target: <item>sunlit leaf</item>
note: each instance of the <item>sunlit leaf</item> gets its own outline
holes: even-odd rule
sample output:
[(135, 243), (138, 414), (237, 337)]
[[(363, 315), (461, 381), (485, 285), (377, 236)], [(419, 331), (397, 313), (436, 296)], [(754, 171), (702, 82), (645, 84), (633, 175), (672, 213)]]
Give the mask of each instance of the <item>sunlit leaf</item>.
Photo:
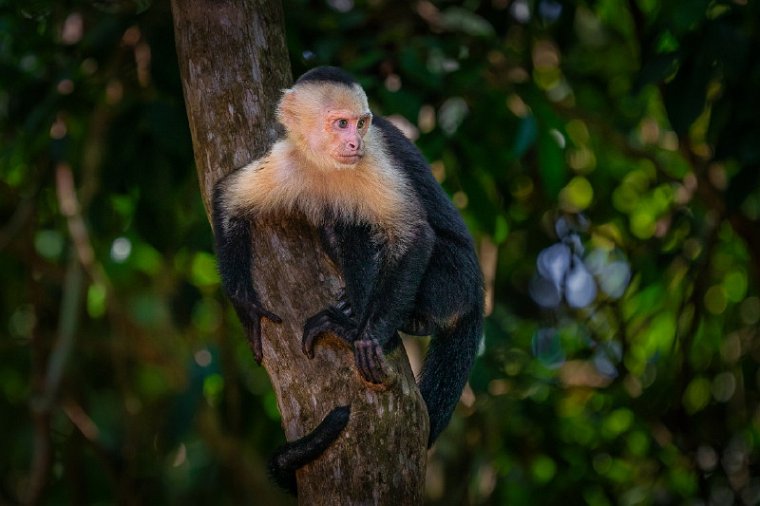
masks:
[(717, 315), (721, 314), (726, 310), (728, 301), (725, 290), (722, 285), (713, 285), (705, 291), (704, 300), (705, 308), (711, 313)]
[(578, 256), (575, 256), (572, 262), (573, 266), (567, 275), (565, 289), (565, 295), (568, 305), (575, 308), (582, 308), (591, 304), (596, 296), (596, 285), (593, 278), (586, 268), (585, 265)]
[(131, 258), (132, 260), (132, 264), (138, 269), (148, 274), (154, 275), (161, 269), (162, 261), (161, 255), (152, 247), (146, 243), (142, 242), (133, 245)]
[(674, 314), (668, 311), (662, 311), (652, 319), (650, 324), (643, 334), (644, 339), (642, 342), (645, 351), (649, 356), (653, 356), (658, 352), (665, 352), (671, 348), (676, 330), (676, 318)]
[(559, 289), (563, 284), (564, 279), (570, 266), (571, 258), (571, 251), (569, 247), (562, 243), (557, 243), (541, 251), (538, 256), (537, 261), (537, 270), (539, 275), (550, 282)]
[(465, 101), (460, 97), (452, 97), (442, 104), (438, 114), (439, 125), (440, 125), (443, 131), (449, 135), (453, 135), (457, 130), (464, 119), (468, 112), (468, 107)]
[(616, 299), (621, 297), (625, 291), (630, 281), (631, 275), (631, 269), (629, 263), (623, 260), (612, 260), (609, 252), (601, 248), (593, 249), (584, 259), (584, 263), (595, 278), (600, 288), (605, 294), (611, 298)]
[(634, 420), (634, 414), (630, 409), (624, 408), (620, 408), (609, 414), (605, 419), (603, 429), (606, 433), (608, 437), (616, 437), (630, 428)]
[(503, 242), (507, 239), (509, 232), (509, 225), (507, 221), (502, 214), (496, 217), (494, 231), (492, 239), (493, 239), (494, 243), (499, 244)]
[(683, 400), (683, 404), (689, 414), (693, 414), (698, 412), (705, 408), (709, 402), (711, 397), (711, 384), (709, 380), (703, 377), (697, 377), (690, 382), (684, 394)]
[(590, 205), (592, 201), (594, 193), (591, 185), (587, 179), (583, 177), (577, 176), (572, 179), (559, 193), (560, 204), (565, 211), (576, 213), (586, 210)]
[(553, 459), (545, 455), (541, 455), (534, 460), (532, 466), (532, 474), (535, 481), (539, 483), (549, 483), (555, 476), (557, 468), (556, 464)]
[(555, 232), (558, 238), (562, 239), (568, 235), (571, 231), (571, 227), (567, 219), (563, 215), (555, 221)]
[(620, 298), (624, 293), (630, 281), (631, 275), (630, 265), (626, 262), (622, 261), (613, 261), (603, 268), (597, 280), (602, 290), (610, 297), (614, 299)]
[(193, 283), (200, 287), (217, 285), (220, 280), (217, 268), (216, 259), (212, 254), (204, 252), (198, 252), (193, 258), (191, 270)]
[(210, 406), (215, 406), (220, 402), (224, 386), (224, 379), (222, 375), (217, 373), (206, 376), (203, 383), (203, 394)]
[(541, 306), (547, 308), (555, 308), (559, 306), (561, 302), (561, 293), (559, 287), (554, 283), (543, 276), (537, 275), (531, 280), (529, 288), (530, 294), (534, 301)]
[(104, 286), (100, 284), (94, 283), (89, 286), (87, 294), (87, 310), (90, 317), (95, 318), (103, 316), (106, 310), (106, 290)]
[(733, 302), (739, 302), (743, 300), (746, 295), (748, 287), (748, 278), (746, 272), (742, 270), (736, 270), (729, 273), (725, 276), (722, 284), (724, 292), (729, 300)]
[(470, 35), (477, 36), (488, 36), (493, 34), (494, 30), (490, 23), (484, 18), (467, 9), (458, 7), (450, 7), (442, 12), (441, 21), (446, 28), (453, 31), (461, 31)]

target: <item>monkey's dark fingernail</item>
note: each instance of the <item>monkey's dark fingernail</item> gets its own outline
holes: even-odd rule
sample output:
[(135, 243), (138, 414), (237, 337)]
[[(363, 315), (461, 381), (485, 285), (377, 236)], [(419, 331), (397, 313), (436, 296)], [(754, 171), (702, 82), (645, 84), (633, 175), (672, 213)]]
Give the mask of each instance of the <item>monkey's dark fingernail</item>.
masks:
[(310, 334), (306, 334), (302, 339), (302, 351), (309, 359), (313, 359), (313, 339)]

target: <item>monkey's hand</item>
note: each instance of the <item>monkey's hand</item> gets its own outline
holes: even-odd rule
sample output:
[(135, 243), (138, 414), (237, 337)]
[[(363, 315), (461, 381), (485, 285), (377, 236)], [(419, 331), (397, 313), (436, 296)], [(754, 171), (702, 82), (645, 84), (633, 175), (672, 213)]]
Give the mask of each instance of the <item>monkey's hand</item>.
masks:
[(262, 304), (258, 301), (245, 300), (232, 297), (232, 303), (241, 322), (244, 328), (249, 345), (257, 363), (261, 363), (263, 355), (261, 336), (261, 319), (266, 318), (275, 323), (281, 323), (282, 320), (279, 316), (264, 308)]
[(314, 348), (316, 341), (327, 334), (333, 334), (335, 335), (350, 345), (356, 340), (357, 332), (357, 326), (353, 319), (349, 317), (343, 309), (335, 306), (331, 306), (326, 309), (314, 315), (307, 320), (304, 326), (304, 331), (302, 341), (302, 350), (310, 359), (314, 357)]
[(389, 368), (381, 345), (375, 339), (367, 338), (354, 340), (354, 350), (356, 365), (362, 377), (369, 383), (387, 385), (393, 376)]

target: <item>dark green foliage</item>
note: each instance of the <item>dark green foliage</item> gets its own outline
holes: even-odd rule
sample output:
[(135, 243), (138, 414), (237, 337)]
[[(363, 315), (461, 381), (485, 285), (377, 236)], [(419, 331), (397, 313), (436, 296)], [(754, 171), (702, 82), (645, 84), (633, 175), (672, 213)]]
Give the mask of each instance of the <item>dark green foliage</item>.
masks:
[[(377, 112), (405, 122), (479, 242), (492, 302), (485, 329), (485, 347), (471, 378), (471, 388), (430, 460), (428, 496), (430, 504), (760, 504), (760, 296), (760, 52), (760, 2), (702, 0), (556, 2), (552, 0), (395, 2), (285, 0), (287, 30), (294, 75), (318, 64), (340, 65), (357, 75)], [(174, 51), (169, 8), (165, 2), (0, 2), (0, 378), (0, 504), (35, 498), (41, 503), (234, 504), (277, 501), (265, 474), (265, 458), (283, 439), (273, 393), (263, 370), (255, 365), (233, 314), (220, 293), (209, 226), (199, 195)], [(588, 307), (541, 309), (529, 296), (538, 255), (564, 236), (554, 225), (564, 216), (585, 247), (586, 263), (598, 286), (596, 300)], [(72, 175), (79, 204), (72, 215), (64, 212), (66, 175)], [(622, 269), (628, 265), (632, 276), (624, 293), (612, 293)], [(71, 234), (79, 218), (87, 235)], [(94, 260), (78, 265), (88, 247)], [(62, 380), (46, 384), (57, 370)]]

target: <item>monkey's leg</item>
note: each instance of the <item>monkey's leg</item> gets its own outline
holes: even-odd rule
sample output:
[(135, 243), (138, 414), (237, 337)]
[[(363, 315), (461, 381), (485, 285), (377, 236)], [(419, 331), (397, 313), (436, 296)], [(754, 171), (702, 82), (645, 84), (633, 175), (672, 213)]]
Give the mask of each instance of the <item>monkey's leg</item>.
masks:
[(250, 224), (247, 219), (227, 216), (221, 197), (223, 186), (216, 189), (214, 205), (214, 222), (218, 264), (223, 286), (244, 328), (249, 345), (256, 361), (260, 364), (263, 356), (261, 338), (261, 319), (266, 318), (275, 323), (282, 323), (280, 317), (265, 308), (260, 301), (252, 283), (250, 268), (253, 254), (251, 243)]
[(358, 312), (361, 315), (357, 339), (353, 342), (357, 367), (364, 379), (371, 383), (386, 383), (389, 378), (389, 370), (383, 353), (395, 342), (399, 342), (398, 331), (414, 310), (419, 287), (429, 263), (435, 240), (435, 233), (425, 222), (414, 227), (414, 246), (404, 249), (401, 254), (394, 249), (394, 245), (388, 243), (379, 264), (380, 269), (366, 300), (364, 311)]
[(331, 306), (309, 318), (304, 325), (304, 331), (302, 339), (302, 350), (310, 359), (314, 357), (314, 347), (318, 339), (329, 333), (334, 334), (351, 346), (356, 341), (357, 333), (357, 325), (355, 321), (347, 315), (346, 310), (348, 303), (339, 301), (339, 306)]

